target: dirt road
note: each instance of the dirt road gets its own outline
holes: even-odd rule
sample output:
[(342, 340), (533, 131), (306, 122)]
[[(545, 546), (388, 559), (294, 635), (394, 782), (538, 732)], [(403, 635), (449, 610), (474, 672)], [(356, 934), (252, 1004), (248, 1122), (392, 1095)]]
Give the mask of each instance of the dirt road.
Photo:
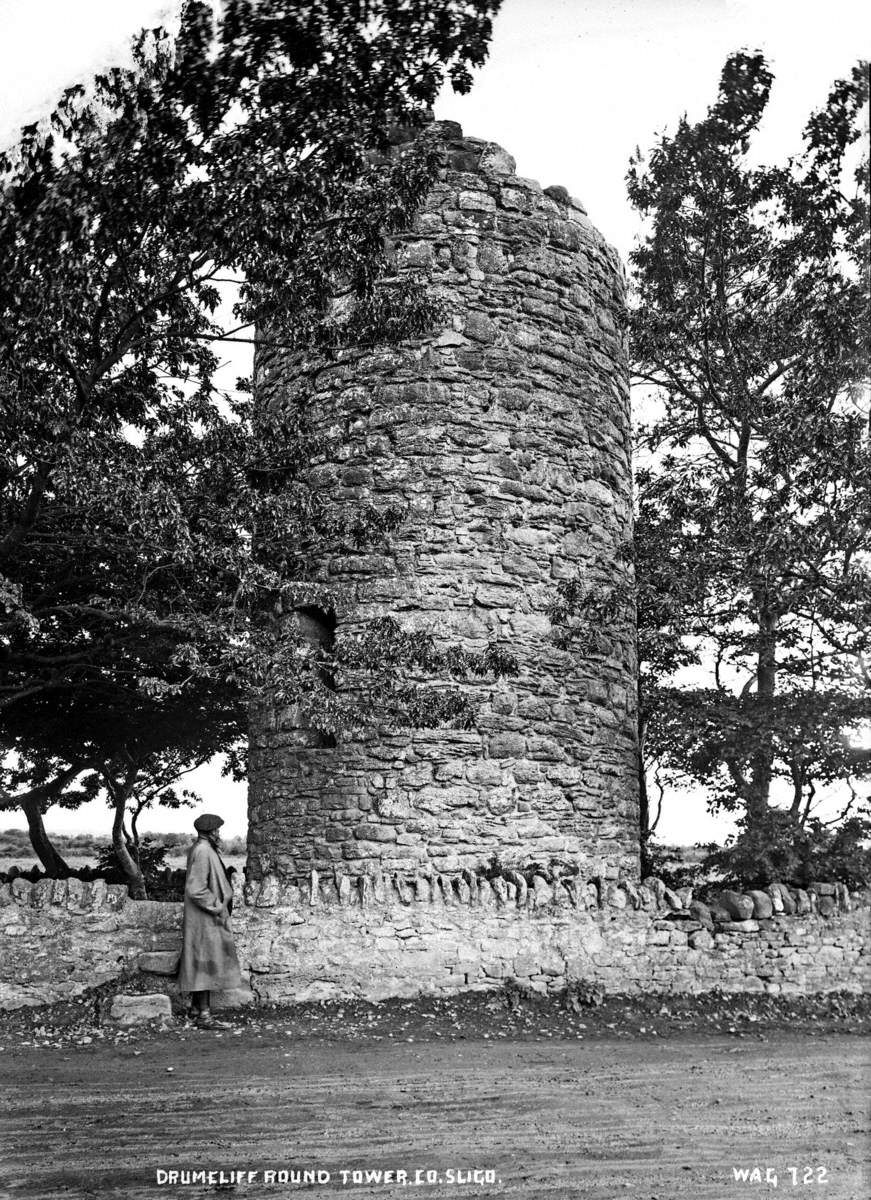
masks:
[[(853, 1034), (815, 1038), (775, 1033), (763, 1041), (682, 1034), (669, 1039), (604, 1040), (357, 1042), (299, 1039), (278, 1028), (258, 1035), (249, 1030), (163, 1034), (140, 1043), (47, 1049), (6, 1048), (5, 1064), (2, 1198), (194, 1199), (221, 1193), (247, 1197), (434, 1197), (582, 1197), (592, 1200), (736, 1200), (767, 1195), (862, 1200), (871, 1195), (868, 1167), (868, 1043)], [(225, 1171), (204, 1183), (158, 1183), (158, 1171)], [(357, 1182), (352, 1170), (407, 1171), (407, 1181)], [(281, 1170), (319, 1171), (322, 1182), (305, 1185), (280, 1175)], [(256, 1178), (226, 1186), (231, 1171), (257, 1172)], [(483, 1183), (463, 1173), (489, 1171)], [(736, 1182), (734, 1169), (752, 1173)]]

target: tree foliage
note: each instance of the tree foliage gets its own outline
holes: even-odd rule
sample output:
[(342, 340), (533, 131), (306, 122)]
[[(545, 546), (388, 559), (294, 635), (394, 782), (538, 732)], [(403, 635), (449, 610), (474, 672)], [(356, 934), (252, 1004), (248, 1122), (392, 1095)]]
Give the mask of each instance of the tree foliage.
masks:
[(786, 881), (802, 888), (813, 882), (839, 880), (854, 890), (867, 888), (871, 883), (871, 848), (868, 843), (869, 822), (858, 816), (848, 816), (841, 822), (824, 822), (812, 815), (798, 824), (785, 809), (771, 807), (761, 820), (748, 828), (745, 821), (740, 822), (738, 835), (725, 846), (713, 849), (704, 862), (706, 870), (715, 872), (721, 882), (740, 887), (765, 887), (773, 882)]
[[(430, 104), (446, 77), (462, 92), (484, 57), (498, 0), (310, 0), (227, 0), (217, 21), (210, 4), (189, 0), (174, 40), (162, 30), (143, 31), (133, 47), (134, 64), (68, 90), (48, 121), (24, 129), (18, 146), (0, 157), (0, 447), (0, 728), (7, 750), (5, 804), (28, 795), (36, 831), (47, 803), (86, 795), (98, 775), (109, 790), (166, 779), (166, 769), (224, 749), (243, 731), (243, 697), (271, 690), (305, 699), (324, 728), (341, 720), (312, 647), (271, 615), (304, 599), (313, 540), (324, 549), (384, 536), (402, 514), (338, 510), (306, 488), (303, 470), (320, 444), (301, 413), (256, 410), (245, 382), (228, 394), (219, 389), (220, 344), (261, 341), (324, 355), (421, 334), (439, 313), (421, 276), (391, 273), (389, 234), (406, 226), (433, 179), (439, 152), (424, 135), (399, 154), (386, 154), (395, 126), (425, 127)], [(437, 691), (416, 719), (448, 720), (451, 704)], [(404, 647), (397, 634), (380, 661), (399, 663)], [(328, 608), (336, 598), (322, 591), (316, 600)], [(123, 857), (123, 836), (116, 827), (115, 850)]]
[[(716, 102), (697, 124), (685, 119), (643, 159), (633, 160), (628, 177), (629, 199), (647, 222), (647, 233), (631, 256), (635, 294), (630, 331), (635, 380), (646, 389), (657, 415), (640, 431), (636, 547), (642, 663), (642, 705), (649, 755), (667, 764), (675, 775), (706, 785), (713, 804), (742, 814), (751, 838), (768, 825), (774, 786), (788, 789), (788, 826), (808, 826), (818, 786), (868, 778), (871, 756), (850, 737), (871, 719), (871, 460), (868, 376), (868, 159), (857, 154), (868, 97), (867, 64), (833, 86), (826, 105), (805, 126), (803, 151), (781, 167), (754, 166), (751, 145), (769, 99), (773, 76), (761, 54), (737, 53), (725, 65)], [(710, 687), (695, 683), (710, 665)]]

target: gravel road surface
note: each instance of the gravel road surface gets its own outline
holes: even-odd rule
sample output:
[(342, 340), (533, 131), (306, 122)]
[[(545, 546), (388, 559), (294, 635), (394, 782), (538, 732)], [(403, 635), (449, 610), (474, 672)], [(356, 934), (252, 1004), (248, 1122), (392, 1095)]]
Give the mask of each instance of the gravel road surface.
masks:
[[(785, 1031), (745, 1038), (679, 1033), (672, 1037), (597, 1038), (566, 1037), (403, 1041), (303, 1038), (278, 1024), (259, 1032), (245, 1026), (208, 1032), (172, 1029), (137, 1042), (46, 1047), (7, 1045), (3, 1058), (3, 1161), (0, 1198), (134, 1200), (196, 1200), (208, 1196), (263, 1197), (435, 1198), (494, 1197), (605, 1200), (739, 1200), (762, 1195), (864, 1200), (870, 1197), (868, 1040), (856, 1034), (808, 1036)], [(197, 1183), (169, 1182), (169, 1171), (225, 1171)], [(281, 1171), (320, 1171), (320, 1182), (302, 1183)], [(353, 1171), (407, 1172), (366, 1181)], [(254, 1179), (229, 1174), (256, 1171)]]

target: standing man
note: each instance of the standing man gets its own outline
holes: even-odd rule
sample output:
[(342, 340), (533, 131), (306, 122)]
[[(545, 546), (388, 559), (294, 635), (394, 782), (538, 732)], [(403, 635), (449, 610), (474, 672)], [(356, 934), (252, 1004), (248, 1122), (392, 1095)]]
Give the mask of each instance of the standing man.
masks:
[(200, 1028), (214, 1027), (210, 1009), (210, 991), (241, 987), (242, 980), (230, 925), (232, 906), (232, 887), (219, 854), (221, 817), (211, 814), (202, 814), (193, 823), (199, 837), (188, 852), (183, 918), (183, 944), (180, 964), (179, 983), (182, 991), (191, 993), (191, 1012)]

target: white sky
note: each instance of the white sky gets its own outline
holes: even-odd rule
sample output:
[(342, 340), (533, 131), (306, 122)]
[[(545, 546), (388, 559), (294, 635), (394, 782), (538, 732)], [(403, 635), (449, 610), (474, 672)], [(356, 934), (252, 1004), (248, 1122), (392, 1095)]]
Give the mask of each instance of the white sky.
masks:
[[(871, 55), (871, 7), (863, 0), (589, 0), (504, 0), (487, 61), (469, 96), (442, 95), (435, 116), (460, 121), (466, 133), (498, 142), (516, 158), (518, 173), (548, 184), (560, 183), (582, 199), (593, 221), (626, 258), (638, 228), (625, 196), (624, 177), (634, 147), (646, 148), (684, 112), (697, 120), (715, 97), (720, 69), (728, 53), (739, 48), (762, 49), (776, 73), (775, 87), (756, 145), (760, 158), (778, 162), (799, 148), (801, 130), (810, 112), (824, 103), (831, 81), (847, 74), (855, 60)], [(125, 60), (126, 38), (142, 26), (158, 24), (177, 10), (173, 0), (0, 0), (0, 145), (12, 142), (20, 125), (44, 116), (66, 86), (86, 79), (96, 70)], [(729, 824), (707, 818), (701, 800), (672, 800), (657, 831), (665, 841), (691, 842), (721, 835)], [(208, 808), (224, 816), (228, 837), (245, 831), (244, 790), (220, 779), (216, 770), (207, 768), (187, 780), (205, 795)], [(97, 802), (72, 814), (53, 809), (46, 823), (55, 832), (106, 831), (107, 813)], [(145, 825), (160, 830), (188, 829), (192, 814), (160, 811)], [(6, 826), (25, 824), (12, 813), (0, 816)]]

